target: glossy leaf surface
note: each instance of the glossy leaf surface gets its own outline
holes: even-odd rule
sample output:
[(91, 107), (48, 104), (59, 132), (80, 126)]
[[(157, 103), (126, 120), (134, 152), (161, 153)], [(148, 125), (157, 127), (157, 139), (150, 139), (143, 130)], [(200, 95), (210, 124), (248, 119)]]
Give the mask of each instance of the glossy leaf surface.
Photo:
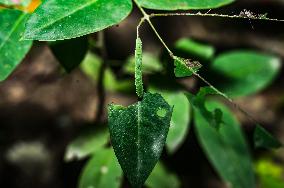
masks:
[(256, 148), (276, 149), (282, 146), (282, 144), (268, 132), (262, 127), (258, 125), (257, 125), (254, 131), (254, 143)]
[(87, 163), (82, 172), (79, 183), (79, 188), (92, 188), (90, 187), (97, 188), (119, 188), (122, 182), (122, 171), (119, 165), (112, 149), (105, 149), (98, 151)]
[(62, 66), (67, 72), (71, 72), (74, 69), (79, 66), (79, 65), (82, 61), (87, 53), (89, 45), (88, 46), (88, 41), (87, 37), (81, 37), (79, 38), (78, 38), (67, 40), (62, 41), (50, 42), (49, 45), (52, 51), (52, 52), (56, 58)]
[(27, 23), (26, 28), (25, 35), (25, 39), (43, 40), (45, 41), (69, 39), (81, 36), (102, 30), (110, 26), (117, 24), (123, 20), (131, 12), (132, 8), (132, 0), (78, 0), (74, 1), (58, 0), (47, 0), (42, 3), (35, 11), (31, 16)]
[(212, 65), (213, 70), (217, 72), (220, 76), (224, 77), (220, 82), (215, 84), (220, 90), (231, 96), (244, 96), (248, 95), (253, 94), (263, 89), (269, 85), (279, 73), (281, 64), (280, 59), (274, 56), (263, 54), (257, 52), (249, 51), (234, 51), (227, 53), (223, 54), (216, 58)]
[(93, 153), (94, 153), (102, 148), (107, 144), (109, 136), (107, 130), (89, 130), (81, 134), (67, 146), (67, 149), (65, 155), (65, 161), (79, 160), (84, 158)]
[(180, 186), (180, 182), (177, 176), (174, 174), (168, 171), (165, 167), (161, 162), (158, 162), (151, 174), (147, 180), (145, 184), (148, 188), (160, 188), (158, 187), (167, 188), (179, 188)]
[(220, 7), (230, 3), (234, 2), (234, 0), (137, 0), (140, 5), (146, 8), (152, 9), (163, 10), (179, 10), (198, 9), (207, 9)]
[(158, 161), (164, 146), (169, 129), (172, 109), (168, 103), (164, 100), (160, 94), (145, 93), (142, 101), (140, 101), (135, 104), (125, 107), (118, 105), (110, 104), (108, 118), (112, 145), (119, 162), (126, 176), (133, 187), (141, 187), (149, 176), (155, 165)]
[(0, 81), (6, 79), (14, 70), (17, 66), (22, 60), (28, 52), (32, 45), (32, 41), (20, 41), (24, 30), (24, 26), (28, 15), (25, 13), (16, 10), (2, 9), (0, 12), (0, 69)]
[[(204, 113), (203, 108), (197, 105), (201, 103), (196, 103), (195, 98), (190, 95), (188, 97), (194, 108), (194, 116), (196, 132), (199, 141), (203, 149), (209, 160), (223, 180), (231, 187), (236, 188), (251, 188), (255, 187), (255, 182), (252, 164), (248, 148), (238, 122), (233, 115), (225, 106), (218, 102), (210, 101), (206, 102), (204, 107), (212, 114), (208, 116), (208, 113)], [(216, 110), (222, 113), (216, 117)], [(218, 126), (214, 125), (218, 124)]]

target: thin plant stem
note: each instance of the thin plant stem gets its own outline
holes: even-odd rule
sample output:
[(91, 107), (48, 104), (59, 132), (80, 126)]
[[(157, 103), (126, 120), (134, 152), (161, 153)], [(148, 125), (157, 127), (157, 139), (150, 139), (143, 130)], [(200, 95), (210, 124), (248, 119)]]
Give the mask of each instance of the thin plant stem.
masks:
[(157, 37), (168, 52), (171, 57), (174, 57), (173, 53), (164, 41), (152, 23), (150, 19), (150, 17), (144, 10), (137, 2), (138, 1), (134, 0), (135, 3), (139, 9), (142, 13), (144, 17), (141, 20), (137, 28), (137, 36), (139, 36), (139, 32), (138, 30), (141, 25), (142, 25), (145, 20), (147, 21)]
[(208, 17), (222, 17), (220, 18), (242, 19), (260, 20), (272, 21), (279, 22), (284, 22), (284, 20), (280, 19), (275, 19), (264, 17), (264, 15), (250, 15), (252, 16), (246, 15), (231, 15), (215, 14), (203, 13), (197, 12), (199, 13), (169, 13), (151, 14), (150, 13), (149, 18), (160, 17), (165, 17), (182, 16), (191, 16)]
[(172, 52), (164, 41), (159, 34), (150, 20), (149, 18), (148, 20), (147, 20), (149, 24), (153, 30), (156, 35), (159, 39), (168, 52), (170, 56), (170, 57), (174, 57), (174, 56), (173, 52)]
[[(214, 86), (208, 81), (199, 74), (194, 70), (193, 69), (192, 67), (188, 66), (187, 67), (189, 68), (193, 75), (197, 77), (201, 80), (211, 88), (219, 95), (221, 96), (228, 101), (237, 109), (241, 112), (248, 118), (251, 119), (249, 120), (255, 123), (255, 124), (259, 124), (257, 120), (253, 117), (241, 107), (232, 100), (234, 99), (232, 99), (224, 93), (222, 92)], [(175, 60), (179, 58), (176, 56), (173, 57), (174, 61)]]
[(194, 75), (200, 79), (211, 88), (219, 95), (221, 96), (232, 104), (234, 107), (235, 108), (241, 112), (248, 118), (251, 119), (249, 120), (255, 123), (255, 124), (259, 124), (257, 120), (241, 107), (232, 100), (234, 99), (232, 99), (215, 87), (209, 82), (200, 75), (197, 73), (193, 71), (192, 70), (193, 74), (193, 75)]
[(137, 26), (137, 38), (139, 38), (139, 31), (141, 26), (144, 22), (145, 21), (145, 17), (142, 17), (138, 25)]

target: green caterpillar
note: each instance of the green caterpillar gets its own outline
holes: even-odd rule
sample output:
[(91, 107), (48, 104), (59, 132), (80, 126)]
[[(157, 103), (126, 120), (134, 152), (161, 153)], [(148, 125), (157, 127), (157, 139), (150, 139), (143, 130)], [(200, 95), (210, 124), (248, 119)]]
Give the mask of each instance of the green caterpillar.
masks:
[(138, 37), (136, 40), (135, 57), (135, 80), (136, 92), (139, 98), (143, 98), (144, 91), (143, 87), (142, 70), (142, 42), (140, 38)]

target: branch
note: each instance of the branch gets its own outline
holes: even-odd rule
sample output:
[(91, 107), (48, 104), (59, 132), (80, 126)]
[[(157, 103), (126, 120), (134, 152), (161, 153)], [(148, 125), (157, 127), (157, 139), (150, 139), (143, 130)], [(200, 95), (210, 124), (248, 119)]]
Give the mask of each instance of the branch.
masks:
[(260, 14), (258, 15), (249, 11), (245, 9), (246, 10), (241, 11), (239, 15), (228, 15), (218, 14), (200, 13), (202, 12), (194, 13), (167, 13), (155, 14), (151, 14), (150, 13), (149, 18), (160, 17), (164, 17), (183, 16), (191, 16), (208, 17), (217, 17), (235, 19), (241, 19), (260, 20), (271, 21), (280, 22), (284, 22), (284, 20), (280, 19), (277, 19), (267, 18), (267, 14)]

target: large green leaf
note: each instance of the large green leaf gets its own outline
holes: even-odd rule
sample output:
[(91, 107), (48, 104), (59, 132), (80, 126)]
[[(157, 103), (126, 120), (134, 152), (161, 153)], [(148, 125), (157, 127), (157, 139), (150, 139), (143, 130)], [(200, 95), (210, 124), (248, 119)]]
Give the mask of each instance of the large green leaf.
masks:
[(178, 10), (197, 9), (207, 9), (220, 7), (230, 3), (234, 2), (234, 0), (137, 0), (138, 3), (142, 6), (146, 8), (152, 9), (163, 10)]
[(209, 103), (209, 107), (212, 109), (218, 108), (222, 109), (224, 120), (223, 118), (224, 123), (220, 126), (219, 131), (213, 127), (212, 128), (209, 124), (199, 112), (195, 112), (195, 122), (197, 134), (201, 144), (210, 161), (224, 181), (227, 181), (232, 187), (237, 188), (251, 188), (255, 187), (255, 183), (252, 165), (249, 153), (242, 134), (239, 125), (233, 118), (231, 113), (226, 108), (221, 105), (217, 103)]
[(30, 49), (32, 45), (32, 41), (19, 41), (22, 35), (24, 30), (24, 25), (26, 21), (28, 14), (16, 10), (2, 9), (0, 12), (0, 69), (0, 81), (6, 79), (22, 60)]
[(116, 159), (112, 149), (103, 149), (98, 152), (89, 160), (84, 168), (80, 177), (79, 184), (78, 188), (119, 188), (122, 182), (122, 171)]
[(214, 60), (212, 66), (213, 70), (217, 72), (221, 76), (225, 78), (215, 84), (220, 90), (231, 96), (243, 96), (255, 93), (265, 88), (272, 82), (279, 72), (281, 64), (280, 59), (274, 56), (251, 51), (233, 51), (228, 53), (222, 54)]
[(166, 169), (161, 162), (158, 162), (151, 174), (147, 180), (145, 184), (147, 187), (152, 188), (179, 188), (180, 186), (180, 182), (177, 176)]
[(133, 187), (141, 187), (158, 161), (164, 146), (169, 129), (172, 109), (168, 103), (164, 100), (160, 94), (145, 93), (142, 101), (140, 101), (126, 108), (122, 106), (111, 104), (109, 107), (109, 115), (108, 117), (111, 140), (115, 153), (124, 172)]
[(24, 39), (42, 40), (46, 41), (68, 39), (88, 34), (102, 30), (110, 26), (117, 24), (123, 20), (131, 12), (132, 8), (132, 0), (78, 0), (74, 1), (72, 0), (68, 1), (64, 0), (47, 0), (42, 3), (35, 11), (31, 16), (27, 23), (26, 28)]
[(109, 136), (107, 130), (101, 130), (103, 131), (97, 130), (89, 130), (81, 134), (67, 146), (66, 152), (65, 155), (65, 161), (71, 161), (75, 159), (78, 160), (82, 159), (93, 153), (94, 153), (102, 148), (107, 144)]
[(257, 125), (254, 131), (254, 144), (256, 148), (276, 149), (282, 146), (282, 144), (268, 132), (262, 127), (258, 125)]
[(87, 53), (88, 49), (88, 39), (85, 35), (84, 37), (61, 41), (50, 42), (49, 45), (52, 51), (52, 52), (56, 58), (62, 66), (67, 72), (71, 72), (74, 69), (79, 66), (79, 65), (82, 61)]
[[(195, 125), (197, 136), (200, 143), (209, 160), (214, 167), (218, 173), (229, 186), (235, 188), (255, 188), (255, 182), (252, 164), (248, 148), (238, 122), (234, 117), (232, 113), (226, 107), (220, 103), (215, 101), (207, 101), (205, 104), (205, 108), (212, 114), (209, 117), (208, 114), (203, 112), (204, 108), (199, 106), (199, 102), (196, 103), (196, 98), (191, 95), (187, 95), (192, 105), (193, 103)], [(222, 113), (217, 116), (213, 116), (217, 110)], [(218, 122), (219, 126), (211, 126), (216, 124)]]

